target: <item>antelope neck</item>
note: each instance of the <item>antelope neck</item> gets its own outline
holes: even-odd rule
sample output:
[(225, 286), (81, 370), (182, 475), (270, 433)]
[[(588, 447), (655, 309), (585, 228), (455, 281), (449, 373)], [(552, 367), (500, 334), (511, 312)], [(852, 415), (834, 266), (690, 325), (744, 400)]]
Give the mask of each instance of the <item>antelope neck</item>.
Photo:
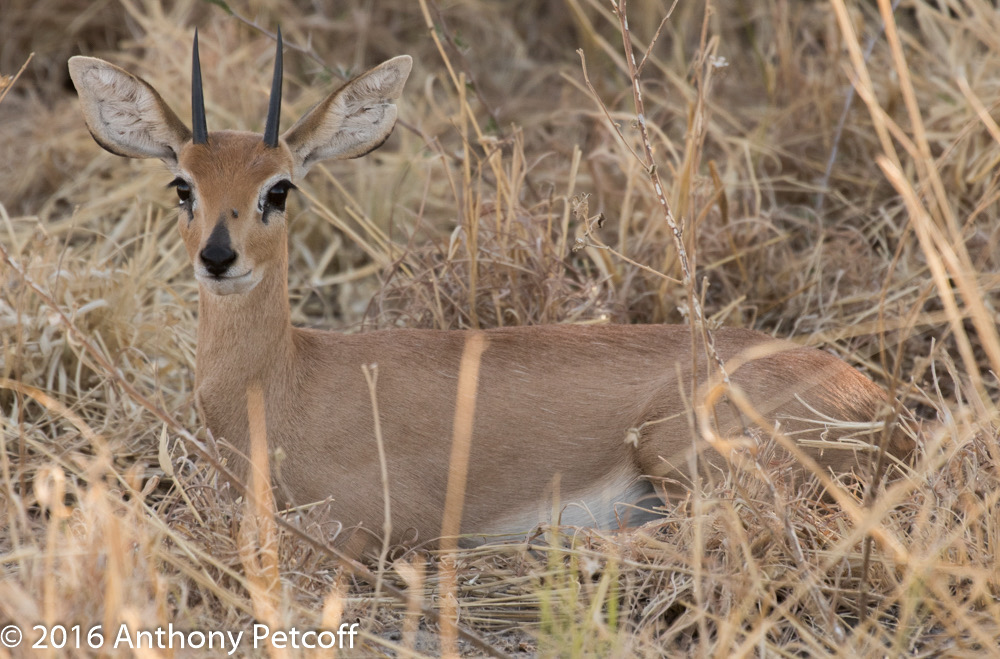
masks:
[(218, 296), (203, 289), (199, 291), (199, 318), (197, 336), (196, 379), (199, 389), (209, 375), (219, 379), (214, 385), (239, 387), (245, 392), (246, 385), (253, 381), (281, 380), (294, 358), (294, 347), (287, 290), (286, 267), (279, 265), (280, 272), (269, 273), (250, 293)]

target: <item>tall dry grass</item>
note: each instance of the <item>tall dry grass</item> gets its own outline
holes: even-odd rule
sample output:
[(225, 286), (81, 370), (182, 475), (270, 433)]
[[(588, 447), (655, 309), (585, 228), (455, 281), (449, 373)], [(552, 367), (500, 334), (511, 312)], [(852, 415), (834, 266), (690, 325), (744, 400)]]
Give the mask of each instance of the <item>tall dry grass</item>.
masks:
[[(294, 322), (351, 331), (394, 326), (464, 328), (551, 322), (689, 322), (691, 313), (674, 242), (649, 180), (619, 23), (609, 3), (592, 0), (439, 3), (262, 1), (231, 16), (218, 2), (7, 0), (0, 12), (0, 74), (12, 75), (36, 53), (0, 105), (0, 308), (0, 625), (64, 624), (242, 630), (256, 620), (298, 628), (361, 620), (362, 653), (436, 654), (440, 635), (431, 610), (456, 610), (460, 629), (485, 640), (458, 640), (463, 651), (577, 656), (742, 655), (977, 656), (1000, 648), (997, 404), (1000, 345), (996, 329), (1000, 274), (997, 167), (1000, 13), (982, 0), (901, 3), (891, 17), (889, 3), (677, 3), (641, 69), (644, 118), (668, 204), (680, 223), (707, 322), (759, 328), (832, 350), (877, 380), (921, 419), (921, 448), (912, 467), (893, 466), (898, 477), (876, 493), (845, 482), (836, 506), (807, 491), (773, 491), (741, 471), (723, 475), (669, 506), (658, 525), (617, 534), (552, 527), (518, 545), (461, 550), (441, 572), (437, 554), (389, 554), (385, 563), (345, 570), (324, 546), (335, 531), (319, 510), (279, 515), (233, 501), (200, 451), (213, 452), (192, 401), (196, 287), (175, 231), (169, 180), (160, 164), (118, 159), (96, 148), (81, 121), (64, 64), (73, 53), (104, 57), (144, 76), (187, 118), (190, 35), (199, 26), (210, 128), (262, 128), (273, 46), (265, 31), (280, 22), (288, 44), (284, 117), (298, 116), (340, 80), (394, 54), (416, 57), (393, 139), (369, 158), (317, 167), (292, 205), (290, 282)], [(630, 36), (640, 61), (671, 3), (649, 1), (629, 7)], [(22, 647), (1, 656), (36, 656)]]

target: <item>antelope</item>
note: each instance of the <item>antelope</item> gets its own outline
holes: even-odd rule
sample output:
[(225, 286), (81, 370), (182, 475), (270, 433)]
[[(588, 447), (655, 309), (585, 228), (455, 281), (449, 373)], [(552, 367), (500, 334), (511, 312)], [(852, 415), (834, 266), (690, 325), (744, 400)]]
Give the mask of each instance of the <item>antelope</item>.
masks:
[[(707, 381), (710, 371), (702, 340), (680, 325), (554, 325), (506, 327), (479, 331), (392, 329), (351, 334), (294, 327), (289, 317), (286, 197), (313, 165), (324, 160), (360, 157), (382, 145), (394, 129), (398, 99), (413, 65), (410, 56), (396, 56), (342, 85), (279, 136), (283, 48), (279, 32), (265, 133), (207, 130), (196, 31), (192, 59), (192, 130), (188, 129), (149, 83), (104, 60), (78, 56), (68, 60), (85, 121), (97, 144), (111, 153), (130, 158), (159, 158), (170, 170), (179, 203), (178, 226), (199, 287), (195, 390), (203, 420), (215, 437), (226, 439), (228, 462), (241, 479), (249, 469), (248, 387), (256, 383), (263, 395), (268, 451), (284, 455), (272, 474), (274, 491), (288, 506), (323, 501), (342, 526), (364, 530), (359, 549), (372, 549), (384, 521), (383, 485), (371, 395), (362, 368), (377, 363), (376, 394), (386, 467), (394, 543), (411, 536), (430, 541), (440, 535), (463, 349), (474, 336), (481, 345), (461, 531), (481, 539), (529, 532), (550, 514), (555, 496), (564, 505), (560, 523), (615, 528), (623, 510), (648, 497), (683, 496), (697, 473), (718, 474), (727, 461), (706, 447), (703, 426), (692, 419), (691, 379)], [(715, 349), (727, 365), (730, 390), (741, 392), (756, 411), (760, 433), (780, 432), (793, 439), (828, 472), (840, 476), (863, 464), (882, 432), (868, 429), (890, 407), (886, 394), (858, 371), (831, 354), (744, 328), (714, 329)], [(749, 419), (732, 405), (719, 403), (710, 408), (711, 426), (720, 438), (744, 437)], [(894, 454), (906, 453), (905, 438), (897, 431), (888, 446)]]

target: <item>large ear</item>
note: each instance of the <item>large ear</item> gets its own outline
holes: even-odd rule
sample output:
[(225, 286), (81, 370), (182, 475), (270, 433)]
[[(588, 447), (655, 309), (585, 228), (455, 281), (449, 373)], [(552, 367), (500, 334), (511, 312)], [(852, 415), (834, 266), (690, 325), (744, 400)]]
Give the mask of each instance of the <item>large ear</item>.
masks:
[(96, 58), (77, 56), (70, 58), (68, 65), (71, 77), (78, 92), (85, 121), (96, 142), (106, 150), (116, 155), (135, 158), (158, 157), (169, 165), (176, 165), (181, 146), (191, 138), (191, 132), (167, 105), (151, 85), (145, 81), (112, 64)]
[(399, 97), (412, 66), (412, 59), (408, 54), (390, 59), (347, 83), (313, 108), (282, 136), (295, 158), (296, 178), (302, 177), (315, 162), (333, 158), (341, 159), (359, 157), (379, 147), (391, 135), (396, 119), (396, 107), (392, 100)]

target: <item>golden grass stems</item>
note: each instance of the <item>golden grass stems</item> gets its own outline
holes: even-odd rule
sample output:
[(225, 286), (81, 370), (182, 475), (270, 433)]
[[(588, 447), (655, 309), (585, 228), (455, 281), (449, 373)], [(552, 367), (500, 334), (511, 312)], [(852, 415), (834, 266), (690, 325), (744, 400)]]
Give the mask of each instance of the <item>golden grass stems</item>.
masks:
[(452, 445), (449, 460), (449, 472), (441, 530), (441, 549), (443, 556), (441, 564), (443, 609), (441, 636), (442, 656), (457, 656), (456, 640), (456, 628), (458, 621), (455, 566), (453, 557), (447, 554), (456, 552), (458, 539), (461, 529), (462, 512), (467, 484), (468, 465), (470, 456), (475, 408), (478, 389), (478, 377), (481, 355), (488, 345), (485, 334), (474, 332), (469, 335), (463, 348), (457, 386), (457, 398), (454, 417)]
[(379, 412), (377, 392), (378, 368), (377, 364), (364, 364), (362, 370), (369, 390), (380, 470), (382, 489), (384, 517), (382, 531), (382, 545), (378, 560), (377, 579), (375, 585), (375, 598), (378, 599), (381, 593), (381, 588), (392, 532), (392, 521), (390, 499), (390, 485), (383, 437), (381, 427), (381, 416)]
[[(246, 511), (240, 526), (240, 559), (246, 576), (255, 619), (262, 621), (272, 629), (280, 628), (281, 621), (279, 617), (281, 590), (279, 571), (278, 547), (279, 539), (274, 520), (276, 508), (270, 482), (271, 469), (268, 454), (265, 402), (261, 384), (254, 382), (247, 389), (247, 413), (250, 431), (250, 487), (245, 500)], [(272, 656), (282, 657), (288, 654), (283, 647), (272, 647)]]

